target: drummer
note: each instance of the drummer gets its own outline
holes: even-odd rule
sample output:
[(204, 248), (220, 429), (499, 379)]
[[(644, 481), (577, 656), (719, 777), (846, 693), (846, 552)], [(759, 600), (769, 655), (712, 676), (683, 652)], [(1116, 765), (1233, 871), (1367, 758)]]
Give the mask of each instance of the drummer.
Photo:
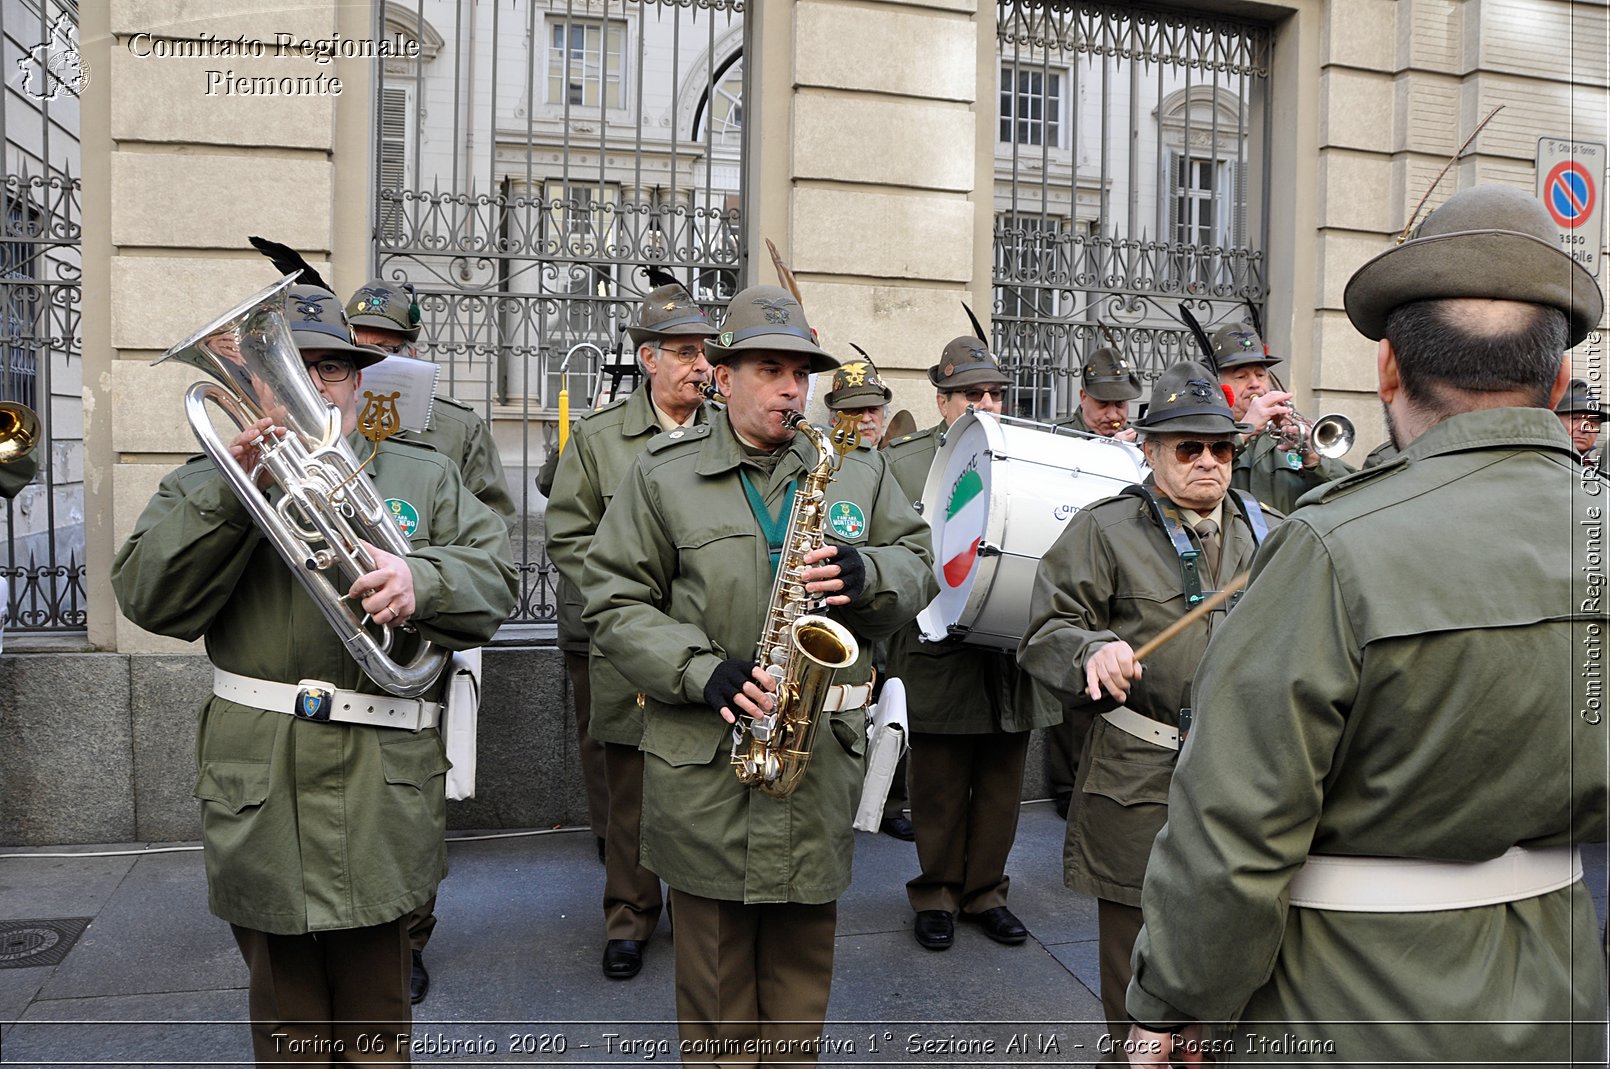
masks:
[(1078, 406), (1072, 414), (1057, 422), (1057, 426), (1081, 432), (1132, 442), (1136, 440), (1136, 431), (1130, 426), (1129, 405), (1142, 394), (1139, 378), (1132, 366), (1115, 346), (1096, 349), (1083, 366)]
[(1066, 886), (1097, 898), (1101, 998), (1117, 1054), (1103, 1064), (1120, 1063), (1129, 1021), (1124, 1007), (1132, 950), (1141, 925), (1141, 889), (1151, 845), (1167, 816), (1168, 787), (1185, 729), (1192, 681), (1222, 610), (1196, 621), (1140, 664), (1134, 653), (1250, 565), (1254, 552), (1277, 517), (1265, 513), (1251, 496), (1229, 489), (1235, 435), (1246, 427), (1235, 420), (1212, 370), (1196, 362), (1171, 365), (1154, 385), (1150, 410), (1138, 423), (1151, 474), (1143, 483), (1077, 511), (1042, 559), (1033, 585), (1028, 626), (1018, 655), (1024, 666), (1072, 707), (1097, 712), (1084, 741), (1078, 799), (1069, 820), (1063, 863)]
[[(907, 885), (917, 943), (934, 951), (951, 947), (957, 914), (995, 942), (1015, 946), (1026, 941), (1029, 932), (1006, 905), (1009, 882), (1004, 870), (1016, 834), (1022, 779), (1031, 729), (1055, 723), (1061, 713), (1056, 703), (1018, 667), (1012, 653), (947, 640), (936, 644), (923, 641), (915, 624), (910, 624), (891, 639), (888, 671), (906, 683), (911, 739), (909, 775), (910, 800), (920, 871)], [(964, 335), (949, 342), (927, 375), (935, 386), (939, 421), (928, 429), (890, 442), (886, 453), (899, 484), (913, 501), (920, 501), (942, 432), (970, 409), (999, 414), (1009, 379), (980, 339)]]

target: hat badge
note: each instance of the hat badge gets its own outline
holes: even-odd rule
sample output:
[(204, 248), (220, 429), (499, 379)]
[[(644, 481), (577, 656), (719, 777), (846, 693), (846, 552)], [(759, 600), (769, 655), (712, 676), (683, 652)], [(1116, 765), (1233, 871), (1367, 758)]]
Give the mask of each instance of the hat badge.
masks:
[(776, 324), (786, 324), (790, 318), (790, 310), (788, 305), (781, 300), (770, 300), (763, 298), (755, 298), (753, 303), (762, 308), (766, 321)]
[(1198, 379), (1190, 379), (1186, 384), (1191, 396), (1200, 401), (1206, 402), (1212, 400), (1212, 391), (1209, 383)]
[(954, 362), (947, 362), (942, 369), (942, 376), (948, 378), (955, 373), (955, 366)]
[(311, 296), (295, 297), (297, 310), (303, 317), (304, 321), (319, 321), (322, 314), (321, 302), (327, 298)]
[(720, 345), (723, 347), (728, 347), (732, 344), (734, 336), (734, 332), (730, 330), (723, 332), (720, 336)]
[(841, 372), (841, 377), (845, 386), (860, 386), (866, 384), (867, 366), (864, 362), (854, 362), (844, 365)]

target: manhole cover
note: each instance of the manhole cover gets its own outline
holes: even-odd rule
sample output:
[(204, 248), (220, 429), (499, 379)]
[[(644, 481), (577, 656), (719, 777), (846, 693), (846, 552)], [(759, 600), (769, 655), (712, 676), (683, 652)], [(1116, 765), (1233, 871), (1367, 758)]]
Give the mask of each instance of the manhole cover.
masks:
[(60, 963), (90, 922), (91, 918), (0, 921), (0, 969), (6, 969), (56, 965)]

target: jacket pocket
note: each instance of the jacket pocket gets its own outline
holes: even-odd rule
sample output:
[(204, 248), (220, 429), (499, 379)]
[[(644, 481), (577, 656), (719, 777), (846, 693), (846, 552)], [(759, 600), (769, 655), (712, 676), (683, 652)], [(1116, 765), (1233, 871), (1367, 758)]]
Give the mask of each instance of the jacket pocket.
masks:
[(253, 761), (208, 761), (201, 766), (192, 797), (222, 806), (233, 814), (238, 814), (245, 809), (263, 804), (269, 793), (271, 780), (269, 763)]
[(408, 732), (397, 729), (377, 728), (381, 735), (380, 750), (384, 777), (389, 784), (408, 785), (421, 790), (435, 777), (445, 775), (450, 766), (438, 733), (432, 732)]
[[(858, 758), (864, 755), (866, 743), (865, 714), (860, 710), (854, 710), (849, 715), (832, 714), (830, 721), (830, 727), (833, 735), (840, 745), (849, 753)], [(860, 720), (860, 726), (855, 722)]]
[(673, 767), (706, 765), (713, 761), (723, 741), (730, 738), (731, 729), (714, 710), (703, 707), (669, 705), (647, 698), (643, 733), (640, 749), (659, 758)]
[(1083, 792), (1100, 795), (1126, 807), (1147, 803), (1166, 804), (1173, 768), (1172, 764), (1158, 765), (1117, 758), (1091, 756), (1090, 768), (1083, 787)]

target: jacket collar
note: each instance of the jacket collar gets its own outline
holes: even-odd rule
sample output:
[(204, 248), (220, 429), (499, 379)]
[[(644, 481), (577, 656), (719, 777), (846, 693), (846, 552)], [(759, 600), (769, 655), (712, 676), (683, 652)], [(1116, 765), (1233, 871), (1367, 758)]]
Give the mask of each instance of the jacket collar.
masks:
[[(718, 475), (738, 468), (748, 456), (735, 433), (724, 410), (709, 417), (711, 431), (702, 448), (695, 471), (702, 476)], [(811, 466), (816, 460), (810, 440), (803, 435), (796, 432), (793, 440), (784, 450), (795, 459), (785, 458), (779, 462), (779, 470), (791, 466), (803, 469)]]
[[(622, 417), (621, 431), (623, 436), (634, 437), (649, 433), (659, 434), (662, 430), (651, 398), (651, 384), (646, 378), (640, 387), (628, 396)], [(693, 426), (706, 422), (710, 406), (702, 403), (694, 415)]]
[(1550, 410), (1541, 408), (1505, 407), (1468, 412), (1449, 417), (1435, 424), (1403, 450), (1403, 456), (1414, 459), (1496, 447), (1533, 448), (1562, 454), (1563, 459), (1576, 461), (1577, 454), (1558, 417)]

